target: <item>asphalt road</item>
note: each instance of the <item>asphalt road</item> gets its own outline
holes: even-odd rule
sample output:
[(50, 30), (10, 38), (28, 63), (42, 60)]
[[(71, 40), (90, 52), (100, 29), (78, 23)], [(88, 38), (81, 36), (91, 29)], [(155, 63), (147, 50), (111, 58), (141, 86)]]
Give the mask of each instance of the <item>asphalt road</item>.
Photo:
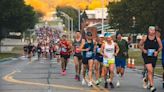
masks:
[[(142, 88), (142, 77), (141, 72), (136, 70), (126, 69), (126, 72), (124, 77), (121, 81), (121, 86), (118, 88), (110, 89), (105, 89), (102, 84), (99, 86), (88, 87), (87, 85), (82, 87), (81, 82), (74, 80), (75, 71), (74, 70), (74, 65), (72, 61), (69, 62), (66, 76), (62, 76), (60, 73), (61, 69), (60, 67), (60, 63), (57, 63), (54, 58), (52, 61), (46, 59), (42, 59), (38, 62), (36, 57), (35, 57), (30, 61), (26, 58), (21, 57), (19, 58), (15, 58), (9, 61), (0, 63), (0, 78), (1, 76), (0, 83), (0, 92), (150, 92), (149, 90), (145, 89)], [(157, 77), (155, 77), (155, 85), (157, 88), (157, 92), (164, 92), (164, 88), (163, 90), (161, 85), (162, 79)], [(114, 85), (116, 81), (117, 80), (114, 80)]]

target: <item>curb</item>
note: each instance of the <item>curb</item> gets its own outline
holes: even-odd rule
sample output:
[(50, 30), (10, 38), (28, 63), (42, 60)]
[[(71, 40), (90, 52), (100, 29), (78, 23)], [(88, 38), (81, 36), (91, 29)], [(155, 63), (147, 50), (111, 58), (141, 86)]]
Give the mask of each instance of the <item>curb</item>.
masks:
[(8, 58), (0, 59), (0, 62), (3, 62), (11, 60), (13, 57)]
[(0, 58), (0, 63), (11, 60), (14, 58), (18, 58), (22, 56), (17, 55), (19, 56), (12, 57), (1, 59)]

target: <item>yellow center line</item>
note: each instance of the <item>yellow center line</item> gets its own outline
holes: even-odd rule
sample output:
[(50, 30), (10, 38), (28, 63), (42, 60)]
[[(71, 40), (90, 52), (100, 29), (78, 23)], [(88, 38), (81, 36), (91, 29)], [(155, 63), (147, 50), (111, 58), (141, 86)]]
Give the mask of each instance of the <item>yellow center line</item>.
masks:
[[(109, 89), (107, 89), (101, 86), (98, 87), (100, 88), (104, 91), (102, 92), (110, 92)], [(95, 80), (91, 80), (95, 83), (93, 84), (96, 84)]]
[[(93, 92), (102, 92), (102, 90), (96, 86), (94, 84), (93, 87), (95, 90), (91, 91), (91, 92), (95, 91)], [(90, 81), (88, 80), (90, 79), (86, 78), (87, 83)]]
[(73, 90), (77, 90), (86, 91), (82, 88), (76, 87), (73, 87), (61, 85), (48, 84), (40, 83), (36, 83), (27, 81), (23, 81), (14, 79), (12, 75), (13, 75), (18, 71), (13, 71), (12, 73), (8, 74), (2, 78), (4, 79), (2, 80), (6, 80), (5, 81), (19, 84), (32, 85), (41, 86), (54, 87), (68, 89)]

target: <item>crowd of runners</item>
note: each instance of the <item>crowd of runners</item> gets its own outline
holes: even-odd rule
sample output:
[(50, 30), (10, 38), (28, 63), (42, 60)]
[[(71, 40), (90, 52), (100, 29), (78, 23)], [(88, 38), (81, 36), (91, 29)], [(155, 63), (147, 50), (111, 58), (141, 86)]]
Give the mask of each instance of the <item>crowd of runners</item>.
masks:
[[(72, 41), (68, 40), (68, 38), (66, 34), (65, 34), (60, 37), (60, 32), (56, 31), (53, 31), (51, 28), (47, 27), (48, 28), (44, 27), (36, 31), (37, 33), (38, 43), (37, 47), (31, 45), (27, 46), (30, 50), (24, 49), (29, 53), (36, 51), (38, 54), (38, 59), (40, 59), (40, 57), (48, 58), (48, 56), (51, 60), (54, 56), (58, 60), (56, 61), (61, 62), (61, 73), (64, 77), (67, 73), (67, 67), (70, 56), (72, 55), (75, 58), (73, 59), (75, 66), (75, 80), (80, 81), (81, 81), (83, 86), (87, 84), (90, 88), (94, 85), (99, 85), (104, 82), (104, 87), (107, 88), (110, 86), (110, 88), (114, 88), (115, 86), (113, 83), (114, 76), (116, 79), (116, 87), (119, 87), (121, 83), (119, 81), (123, 79), (126, 66), (126, 60), (128, 57), (128, 46), (130, 43), (123, 39), (122, 38), (123, 35), (120, 33), (116, 33), (115, 35), (116, 39), (113, 39), (114, 35), (110, 33), (100, 34), (96, 37), (98, 38), (93, 38), (92, 34), (91, 32), (87, 32), (83, 38), (80, 31), (76, 31), (74, 41)], [(153, 74), (154, 76), (154, 67), (155, 69), (158, 54), (162, 49), (162, 43), (164, 46), (164, 41), (161, 41), (160, 37), (156, 35), (156, 29), (153, 25), (148, 28), (148, 34), (140, 41), (139, 46), (142, 52), (142, 55), (144, 63), (145, 70), (143, 78), (144, 85), (142, 86), (145, 88), (149, 88), (151, 92), (155, 92), (156, 90), (154, 83)], [(93, 82), (93, 76), (95, 76), (97, 82)], [(163, 69), (164, 67), (164, 59), (162, 59), (163, 65)], [(89, 82), (85, 80), (87, 80), (88, 78)], [(164, 88), (164, 84), (163, 82), (163, 86)], [(164, 57), (164, 53), (163, 56), (161, 57)]]

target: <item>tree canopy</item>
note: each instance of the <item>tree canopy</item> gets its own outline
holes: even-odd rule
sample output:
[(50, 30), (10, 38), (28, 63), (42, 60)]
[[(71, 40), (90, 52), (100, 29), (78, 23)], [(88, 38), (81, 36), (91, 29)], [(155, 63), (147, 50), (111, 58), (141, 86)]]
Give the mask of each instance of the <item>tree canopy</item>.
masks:
[(37, 15), (36, 17), (36, 13), (31, 6), (27, 5), (25, 5), (24, 0), (0, 0), (0, 33), (1, 33), (0, 37), (1, 39), (5, 37), (4, 36), (3, 34), (9, 34), (7, 33), (12, 31), (17, 32), (22, 32), (29, 28), (33, 28), (37, 22), (38, 20)]
[[(107, 5), (109, 15), (110, 17), (110, 22), (113, 27), (120, 29), (121, 32), (128, 33), (126, 32), (133, 33), (146, 33), (146, 31), (149, 25), (152, 25), (159, 26), (162, 30), (159, 32), (164, 33), (164, 10), (163, 12), (164, 6), (164, 0), (121, 0), (121, 2), (115, 3), (109, 3), (108, 7)], [(136, 28), (135, 29), (135, 32), (134, 29), (131, 28)], [(135, 23), (135, 27), (134, 27), (134, 23)], [(134, 17), (135, 19), (135, 20), (133, 19)]]

